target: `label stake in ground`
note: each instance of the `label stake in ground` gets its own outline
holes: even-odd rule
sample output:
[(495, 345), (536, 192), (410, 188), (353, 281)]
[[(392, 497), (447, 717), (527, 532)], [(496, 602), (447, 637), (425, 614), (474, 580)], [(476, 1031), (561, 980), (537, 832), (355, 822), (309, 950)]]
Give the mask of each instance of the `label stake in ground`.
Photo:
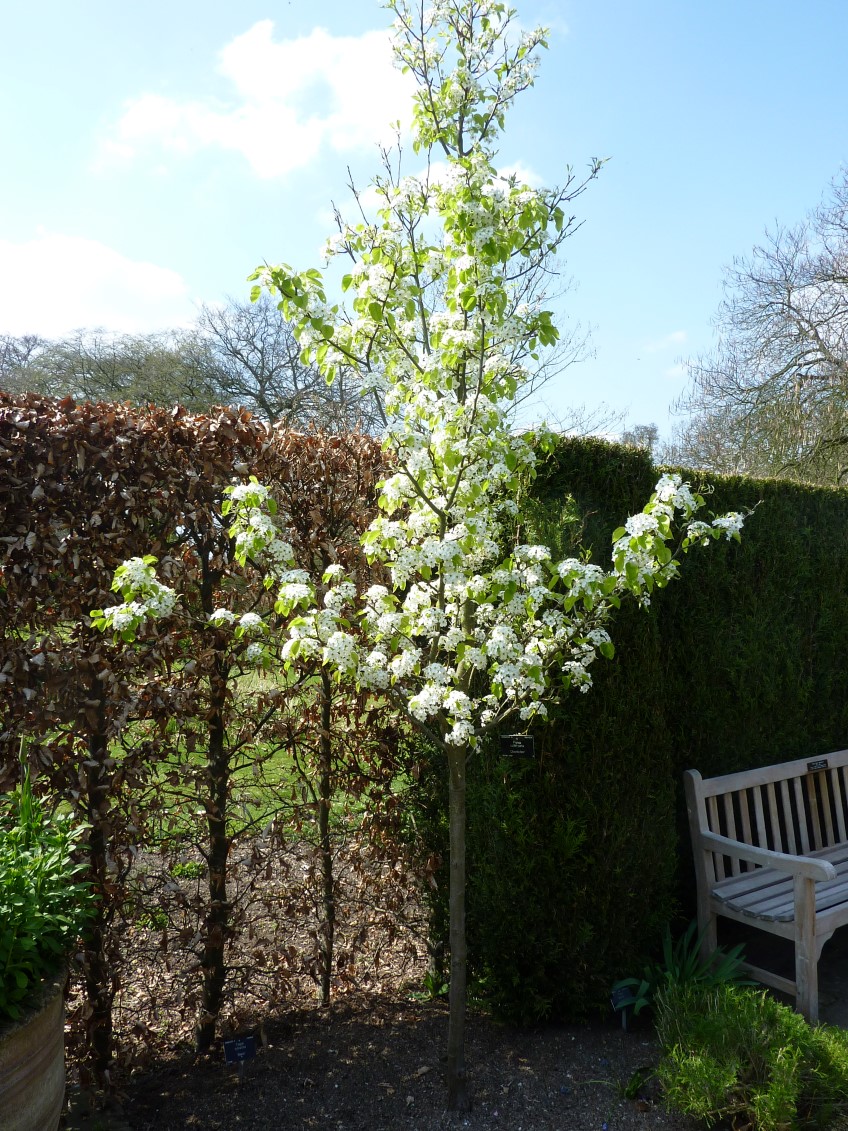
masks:
[(225, 1060), (226, 1065), (238, 1064), (239, 1080), (243, 1079), (245, 1061), (257, 1057), (256, 1040), (254, 1036), (245, 1036), (245, 1037), (223, 1041)]

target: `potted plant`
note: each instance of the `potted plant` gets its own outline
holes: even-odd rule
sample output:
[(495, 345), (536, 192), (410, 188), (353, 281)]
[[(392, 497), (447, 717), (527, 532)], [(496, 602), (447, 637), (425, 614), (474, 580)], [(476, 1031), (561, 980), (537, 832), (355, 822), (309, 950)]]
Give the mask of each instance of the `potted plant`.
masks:
[(92, 897), (89, 885), (78, 878), (83, 865), (75, 861), (74, 848), (85, 827), (73, 826), (70, 818), (50, 814), (33, 795), (27, 770), (20, 785), (12, 794), (0, 795), (0, 1131), (51, 1131), (58, 1126), (64, 1095), (64, 992), (67, 959), (91, 915)]

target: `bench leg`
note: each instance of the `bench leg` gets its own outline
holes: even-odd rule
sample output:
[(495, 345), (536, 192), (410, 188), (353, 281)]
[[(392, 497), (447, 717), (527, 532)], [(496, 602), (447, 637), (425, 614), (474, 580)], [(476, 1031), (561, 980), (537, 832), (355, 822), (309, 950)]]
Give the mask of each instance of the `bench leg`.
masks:
[(709, 892), (699, 890), (698, 895), (697, 914), (699, 935), (701, 939), (700, 952), (701, 958), (705, 961), (717, 950), (717, 915), (710, 910)]
[(815, 883), (812, 879), (796, 876), (794, 883), (795, 909), (795, 960), (796, 1008), (812, 1025), (818, 1022), (818, 985), (817, 968), (818, 950), (815, 937)]

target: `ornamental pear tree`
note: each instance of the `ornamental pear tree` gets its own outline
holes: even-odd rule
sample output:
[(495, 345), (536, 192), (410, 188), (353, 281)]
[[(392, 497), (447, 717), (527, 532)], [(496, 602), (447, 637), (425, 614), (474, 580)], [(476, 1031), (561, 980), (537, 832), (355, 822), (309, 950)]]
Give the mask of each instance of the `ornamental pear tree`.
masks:
[[(678, 575), (678, 553), (722, 536), (738, 538), (743, 518), (735, 513), (706, 522), (695, 517), (704, 501), (676, 476), (663, 476), (644, 510), (615, 532), (611, 569), (575, 557), (555, 563), (545, 546), (518, 544), (515, 536), (518, 489), (533, 477), (536, 460), (554, 441), (545, 427), (521, 434), (512, 428), (512, 410), (559, 337), (544, 293), (560, 246), (575, 228), (567, 209), (601, 167), (596, 160), (583, 181), (570, 172), (562, 189), (537, 189), (496, 169), (495, 146), (514, 98), (531, 86), (545, 30), (519, 31), (513, 10), (497, 0), (438, 0), (426, 9), (393, 0), (395, 59), (417, 81), (411, 137), (417, 172), (403, 177), (391, 154), (359, 203), (364, 219), (339, 224), (324, 253), (346, 266), (340, 284), (350, 303), (330, 303), (321, 271), (268, 265), (254, 272), (255, 295), (270, 291), (296, 329), (304, 361), (317, 363), (329, 381), (343, 365), (360, 373), (364, 395), (376, 394), (385, 412), (384, 440), (394, 472), (381, 483), (378, 515), (363, 536), (363, 545), (382, 582), (365, 588), (334, 563), (319, 584), (293, 565), (284, 511), (276, 506), (271, 489), (253, 480), (230, 488), (226, 506), (240, 560), (264, 563), (282, 624), (281, 658), (289, 669), (318, 659), (337, 679), (371, 692), (376, 702), (389, 703), (445, 755), (449, 783), (450, 1016), (448, 1038), (448, 1107), (459, 1111), (469, 1106), (464, 1050), (466, 979), (465, 902), (465, 782), (470, 763), (483, 737), (508, 723), (520, 727), (545, 717), (546, 703), (572, 689), (588, 692), (595, 656), (614, 654), (606, 622), (625, 597), (647, 604), (653, 591)], [(378, 201), (372, 218), (364, 206)]]

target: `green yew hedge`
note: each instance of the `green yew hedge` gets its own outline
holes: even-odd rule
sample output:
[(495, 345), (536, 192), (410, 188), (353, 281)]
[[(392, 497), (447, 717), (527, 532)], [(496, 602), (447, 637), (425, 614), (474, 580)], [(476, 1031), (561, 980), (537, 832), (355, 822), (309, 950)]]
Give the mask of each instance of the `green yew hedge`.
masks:
[[(712, 487), (707, 504), (712, 511), (752, 509), (740, 545), (730, 542), (692, 551), (683, 561), (680, 579), (655, 595), (647, 612), (628, 606), (615, 615), (610, 631), (617, 649), (613, 663), (597, 660), (591, 692), (566, 695), (536, 738), (536, 758), (526, 761), (501, 756), (498, 742), (490, 742), (469, 772), (469, 956), (482, 993), (499, 1014), (517, 1021), (546, 1016), (572, 1020), (607, 1006), (610, 983), (634, 970), (659, 941), (665, 923), (694, 914), (694, 883), (682, 791), (682, 771), (693, 766), (706, 776), (819, 753), (848, 746), (848, 493), (780, 481), (684, 473), (695, 487)], [(528, 538), (536, 532), (563, 554), (581, 541), (599, 564), (608, 564), (612, 530), (645, 503), (659, 474), (645, 453), (596, 440), (564, 440), (543, 466), (523, 509)]]

